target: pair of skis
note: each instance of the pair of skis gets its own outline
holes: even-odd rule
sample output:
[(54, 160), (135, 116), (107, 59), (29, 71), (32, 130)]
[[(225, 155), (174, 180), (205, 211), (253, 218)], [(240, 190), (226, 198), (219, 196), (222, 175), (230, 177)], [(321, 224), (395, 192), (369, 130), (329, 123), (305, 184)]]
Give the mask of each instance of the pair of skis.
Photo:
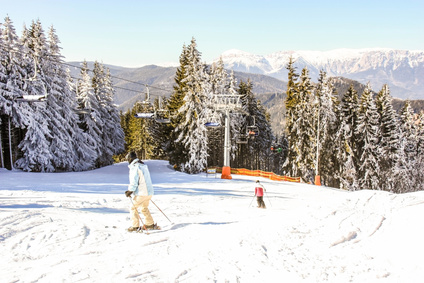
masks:
[[(161, 231), (163, 229), (159, 226), (157, 226), (153, 229), (147, 229), (147, 230), (142, 227), (139, 227), (139, 229), (132, 231), (128, 231), (131, 233), (133, 232), (147, 234), (147, 236), (151, 232)], [(105, 228), (111, 228), (115, 229), (119, 227), (115, 226), (105, 226)]]

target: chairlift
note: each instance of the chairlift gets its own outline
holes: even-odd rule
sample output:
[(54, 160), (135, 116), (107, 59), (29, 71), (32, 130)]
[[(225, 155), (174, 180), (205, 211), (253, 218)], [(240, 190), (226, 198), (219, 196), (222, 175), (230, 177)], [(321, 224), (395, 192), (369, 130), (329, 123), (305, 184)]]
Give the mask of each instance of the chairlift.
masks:
[(157, 123), (164, 123), (166, 124), (171, 122), (170, 117), (169, 110), (161, 109), (155, 111), (154, 118)]
[(20, 97), (16, 98), (16, 101), (23, 102), (43, 102), (47, 100), (47, 94), (42, 94), (44, 95), (23, 95)]
[(259, 134), (259, 130), (257, 126), (251, 125), (253, 126), (248, 126), (247, 129), (248, 135), (252, 137), (260, 135)]
[(253, 115), (253, 125), (247, 126), (247, 132), (250, 137), (254, 138), (254, 137), (259, 135), (259, 129), (255, 124), (255, 118)]
[(207, 127), (211, 127), (211, 128), (215, 127), (219, 127), (221, 126), (219, 122), (206, 122), (204, 125)]
[(155, 116), (154, 118), (157, 123), (162, 123), (167, 124), (171, 122), (170, 117), (170, 111), (166, 109), (162, 108), (161, 98), (159, 96), (159, 110), (158, 108), (155, 112)]
[(216, 127), (214, 128), (222, 126), (221, 125), (221, 120), (216, 112), (212, 112), (214, 113), (208, 118), (208, 122), (205, 123), (206, 128), (207, 127), (212, 127), (210, 128)]
[(89, 114), (94, 110), (90, 109), (77, 109), (79, 108), (72, 110), (77, 114), (84, 114), (82, 115), (86, 114)]
[(142, 112), (137, 113), (133, 116), (136, 118), (148, 119), (152, 119), (156, 117), (153, 105), (150, 102), (150, 97), (149, 90), (147, 87), (146, 99), (140, 102), (137, 102), (141, 104), (143, 109)]
[(236, 137), (236, 143), (239, 144), (247, 144), (248, 142), (248, 135), (246, 134), (238, 134)]
[(136, 118), (151, 119), (153, 119), (155, 117), (155, 113), (149, 113), (139, 112), (141, 113), (137, 113), (133, 116)]
[(48, 95), (47, 90), (45, 85), (42, 81), (38, 76), (37, 61), (35, 57), (34, 55), (34, 75), (31, 77), (23, 80), (31, 82), (31, 86), (38, 90), (42, 89), (43, 94), (39, 95), (24, 95), (21, 97), (17, 98), (17, 101), (32, 102), (39, 102), (46, 101)]

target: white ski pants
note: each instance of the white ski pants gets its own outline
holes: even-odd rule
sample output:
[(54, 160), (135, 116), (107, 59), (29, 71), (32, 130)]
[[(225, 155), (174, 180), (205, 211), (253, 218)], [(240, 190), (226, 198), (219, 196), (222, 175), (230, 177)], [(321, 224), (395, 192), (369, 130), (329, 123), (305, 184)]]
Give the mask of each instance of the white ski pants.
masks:
[(130, 215), (132, 223), (132, 227), (138, 227), (142, 226), (142, 222), (141, 224), (140, 221), (138, 214), (138, 208), (141, 208), (141, 212), (142, 212), (145, 218), (145, 225), (153, 225), (154, 223), (153, 219), (148, 208), (149, 203), (152, 197), (153, 196), (136, 196), (132, 199), (134, 200), (134, 205), (132, 205), (130, 211)]

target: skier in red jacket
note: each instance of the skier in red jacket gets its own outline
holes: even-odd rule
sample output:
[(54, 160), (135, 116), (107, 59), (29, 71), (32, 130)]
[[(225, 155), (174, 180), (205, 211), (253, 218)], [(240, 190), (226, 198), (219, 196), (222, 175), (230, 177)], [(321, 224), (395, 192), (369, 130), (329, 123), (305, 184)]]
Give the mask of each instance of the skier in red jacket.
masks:
[(255, 196), (257, 196), (258, 209), (259, 208), (266, 208), (265, 204), (263, 200), (264, 192), (265, 188), (259, 183), (259, 180), (257, 180), (256, 183), (255, 192)]

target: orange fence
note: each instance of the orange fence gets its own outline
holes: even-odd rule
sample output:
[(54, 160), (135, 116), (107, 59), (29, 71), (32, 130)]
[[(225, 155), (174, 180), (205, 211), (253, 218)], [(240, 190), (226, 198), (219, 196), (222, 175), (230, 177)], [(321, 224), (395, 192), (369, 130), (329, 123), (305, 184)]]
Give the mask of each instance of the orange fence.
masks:
[[(252, 170), (241, 168), (231, 168), (231, 174), (242, 175), (259, 177), (263, 177), (268, 178), (272, 180), (282, 181), (297, 182), (301, 182), (301, 178), (299, 177), (295, 177), (281, 176), (276, 174), (272, 172), (266, 172), (259, 170)], [(222, 168), (216, 167), (216, 172), (218, 173), (222, 173)]]

